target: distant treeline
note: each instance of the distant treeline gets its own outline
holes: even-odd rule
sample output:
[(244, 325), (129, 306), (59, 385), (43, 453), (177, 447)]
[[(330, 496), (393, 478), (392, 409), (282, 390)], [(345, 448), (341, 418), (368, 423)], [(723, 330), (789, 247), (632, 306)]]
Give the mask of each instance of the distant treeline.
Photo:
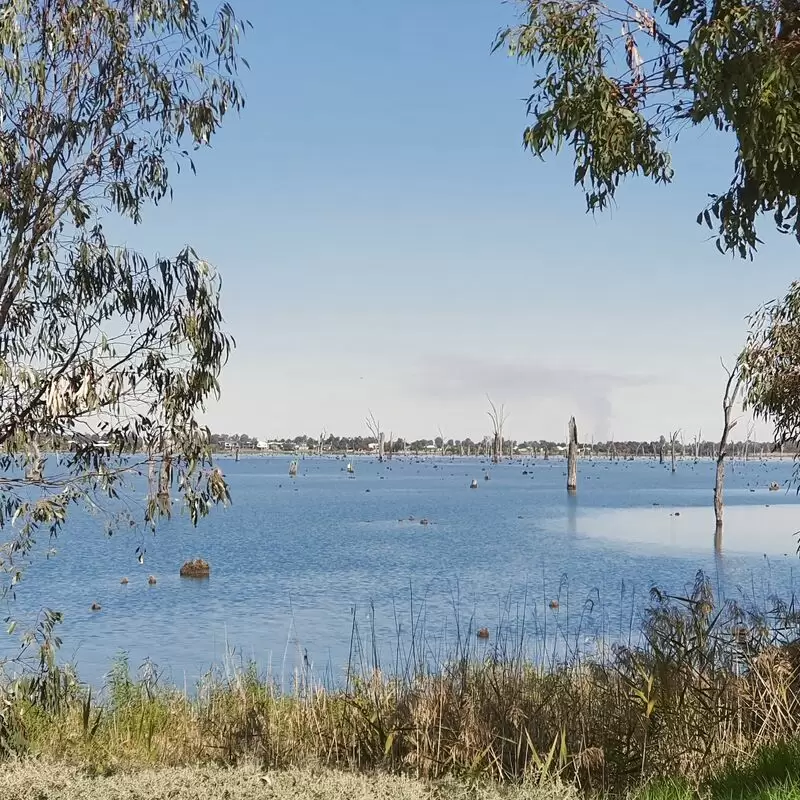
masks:
[[(378, 442), (375, 437), (325, 435), (320, 448), (320, 438), (304, 435), (288, 438), (262, 439), (244, 434), (215, 434), (211, 436), (212, 447), (218, 452), (230, 450), (295, 453), (369, 453), (377, 450)], [(477, 441), (468, 438), (443, 440), (440, 436), (429, 439), (406, 440), (400, 437), (385, 442), (385, 454), (441, 455), (446, 456), (488, 455), (491, 451), (491, 440), (489, 436)], [(581, 444), (581, 455), (614, 458), (641, 457), (670, 457), (673, 449), (672, 441), (663, 436), (649, 441), (621, 441), (585, 442)], [(506, 440), (503, 445), (504, 455), (558, 455), (566, 450), (566, 441), (538, 440)], [(746, 441), (728, 442), (728, 454), (732, 457), (765, 457), (780, 452), (786, 455), (796, 455), (797, 447), (793, 444), (779, 447), (773, 442)], [(676, 457), (685, 458), (715, 457), (718, 453), (718, 442), (693, 439), (689, 441), (675, 437), (674, 448)]]

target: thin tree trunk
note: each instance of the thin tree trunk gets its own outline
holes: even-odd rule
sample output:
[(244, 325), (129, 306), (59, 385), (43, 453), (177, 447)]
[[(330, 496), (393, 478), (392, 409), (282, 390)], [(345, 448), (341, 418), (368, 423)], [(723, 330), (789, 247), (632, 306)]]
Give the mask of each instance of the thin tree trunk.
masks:
[(571, 417), (569, 423), (568, 458), (568, 471), (567, 490), (575, 493), (577, 489), (577, 468), (578, 442), (577, 425), (574, 417)]
[(378, 452), (379, 460), (381, 463), (384, 459), (384, 450), (385, 438), (383, 432), (379, 432), (378, 439)]
[(717, 458), (714, 492), (715, 532), (715, 546), (721, 547), (722, 541), (724, 500), (725, 458), (727, 454), (728, 437), (736, 422), (731, 420), (731, 414), (741, 383), (741, 376), (737, 365), (729, 374), (723, 398), (723, 428)]

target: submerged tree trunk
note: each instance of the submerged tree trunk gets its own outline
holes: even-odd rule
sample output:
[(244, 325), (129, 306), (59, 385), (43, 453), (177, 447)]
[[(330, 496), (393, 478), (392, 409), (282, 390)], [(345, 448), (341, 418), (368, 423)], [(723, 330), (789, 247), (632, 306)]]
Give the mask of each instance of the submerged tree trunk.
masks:
[(385, 436), (383, 432), (379, 432), (378, 439), (378, 454), (379, 460), (381, 463), (384, 459), (385, 441)]
[(679, 434), (680, 436), (680, 431), (670, 432), (670, 443), (671, 465), (671, 472), (675, 474), (676, 468), (675, 464), (676, 452), (676, 445)]
[(728, 375), (722, 406), (723, 410), (723, 428), (718, 450), (714, 491), (715, 535), (715, 548), (720, 549), (722, 543), (724, 496), (725, 458), (727, 454), (728, 437), (731, 431), (736, 424), (736, 420), (731, 420), (731, 413), (737, 397), (742, 380), (738, 364)]
[(571, 417), (569, 423), (568, 454), (568, 474), (567, 487), (568, 491), (575, 492), (577, 489), (577, 467), (578, 445), (578, 438), (576, 422), (574, 417)]

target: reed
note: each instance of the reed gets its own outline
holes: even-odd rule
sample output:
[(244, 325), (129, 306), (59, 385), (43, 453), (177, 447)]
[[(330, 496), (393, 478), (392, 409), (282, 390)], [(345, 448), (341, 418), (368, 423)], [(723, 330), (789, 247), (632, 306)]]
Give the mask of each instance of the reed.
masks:
[(0, 747), (6, 755), (27, 755), (105, 770), (146, 766), (173, 767), (254, 762), (268, 769), (322, 767), (401, 774), (423, 779), (466, 778), (513, 784), (572, 786), (585, 793), (624, 793), (646, 787), (648, 792), (706, 791), (732, 771), (751, 768), (760, 775), (766, 768), (748, 761), (751, 753), (797, 752), (783, 749), (800, 733), (800, 623), (794, 604), (775, 601), (759, 612), (730, 602), (717, 603), (708, 580), (701, 573), (686, 597), (671, 597), (654, 590), (642, 621), (640, 641), (613, 644), (594, 657), (567, 652), (538, 664), (525, 656), (518, 627), (513, 634), (496, 633), (490, 647), (477, 648), (475, 630), (462, 631), (452, 657), (434, 669), (421, 640), (386, 673), (379, 668), (377, 644), (354, 629), (350, 665), (343, 683), (321, 683), (305, 670), (297, 670), (289, 690), (250, 664), (207, 676), (191, 694), (163, 684), (152, 671), (133, 678), (124, 659), (116, 663), (103, 694), (96, 697), (72, 673), (46, 658), (41, 671), (6, 684), (0, 714)]

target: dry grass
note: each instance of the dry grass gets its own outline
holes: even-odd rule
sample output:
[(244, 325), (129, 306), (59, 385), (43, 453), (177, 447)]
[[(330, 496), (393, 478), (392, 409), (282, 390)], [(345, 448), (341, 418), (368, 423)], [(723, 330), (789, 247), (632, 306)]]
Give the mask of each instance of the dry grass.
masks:
[(206, 681), (192, 697), (149, 680), (133, 681), (122, 666), (112, 674), (107, 697), (97, 704), (76, 681), (50, 664), (33, 679), (13, 684), (0, 708), (0, 746), (7, 755), (40, 757), (90, 768), (97, 773), (141, 767), (175, 767), (255, 763), (272, 770), (319, 767), (410, 775), (418, 779), (490, 780), (500, 783), (564, 781), (583, 790), (623, 792), (654, 780), (681, 778), (694, 785), (741, 761), (753, 750), (800, 735), (800, 647), (795, 644), (799, 627), (793, 608), (777, 604), (767, 613), (753, 614), (731, 605), (717, 607), (707, 582), (700, 576), (690, 598), (668, 598), (655, 593), (644, 624), (644, 644), (617, 648), (601, 661), (577, 660), (537, 668), (520, 657), (521, 648), (496, 649), (491, 658), (478, 661), (467, 648), (449, 666), (434, 674), (420, 667), (390, 679), (372, 667), (350, 675), (345, 686), (329, 689), (299, 680), (295, 692), (287, 696), (251, 668), (223, 681)]
[(0, 769), (0, 796), (5, 800), (215, 800), (345, 800), (488, 800), (578, 800), (576, 790), (554, 784), (544, 788), (530, 786), (507, 791), (497, 787), (448, 782), (435, 785), (404, 777), (381, 774), (358, 775), (332, 771), (293, 770), (281, 773), (266, 773), (249, 766), (232, 769), (210, 767), (146, 770), (103, 776), (93, 776), (80, 769), (36, 762), (16, 764)]

